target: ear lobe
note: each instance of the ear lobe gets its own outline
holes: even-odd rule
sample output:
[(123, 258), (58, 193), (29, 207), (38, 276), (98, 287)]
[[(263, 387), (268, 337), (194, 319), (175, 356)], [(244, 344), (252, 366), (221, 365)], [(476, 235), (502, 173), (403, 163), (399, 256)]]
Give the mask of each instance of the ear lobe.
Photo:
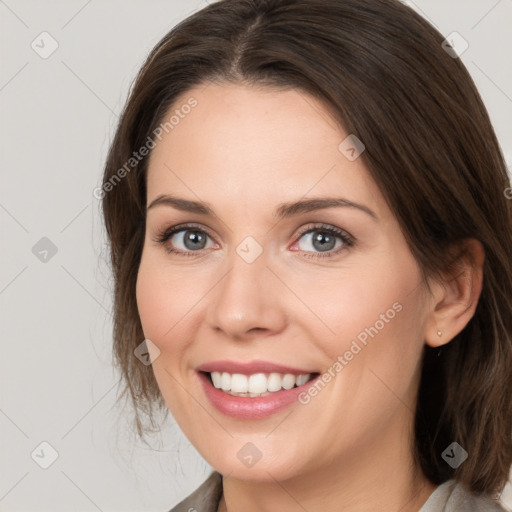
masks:
[(447, 343), (463, 330), (474, 315), (483, 285), (483, 267), (485, 259), (485, 252), (481, 243), (477, 239), (469, 238), (457, 242), (458, 252), (454, 266), (454, 271), (441, 282), (436, 281), (432, 288), (431, 310), (426, 324), (425, 341), (430, 347), (438, 347)]

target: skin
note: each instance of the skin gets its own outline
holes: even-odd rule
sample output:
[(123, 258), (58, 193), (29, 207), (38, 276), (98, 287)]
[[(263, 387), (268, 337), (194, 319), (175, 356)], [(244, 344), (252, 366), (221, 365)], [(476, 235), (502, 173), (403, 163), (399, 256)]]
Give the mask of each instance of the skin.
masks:
[[(434, 282), (429, 294), (399, 226), (360, 157), (350, 162), (337, 147), (348, 135), (330, 116), (325, 105), (302, 91), (258, 88), (231, 84), (212, 84), (191, 89), (170, 110), (194, 97), (199, 104), (157, 144), (150, 157), (147, 180), (147, 205), (162, 193), (211, 204), (215, 216), (185, 212), (163, 203), (148, 210), (145, 241), (137, 282), (137, 301), (144, 333), (161, 351), (152, 368), (167, 405), (185, 434), (209, 464), (225, 476), (220, 511), (338, 511), (341, 502), (345, 511), (417, 511), (436, 488), (422, 474), (412, 456), (414, 412), (423, 345), (439, 346), (450, 341), (472, 318), (481, 289), (484, 254), (480, 244), (469, 239), (467, 246), (471, 258), (454, 281)], [(208, 402), (194, 368), (211, 360), (253, 361), (262, 360), (320, 371), (327, 370), (365, 328), (371, 326), (397, 301), (403, 308), (307, 405), (296, 403), (265, 419), (243, 420), (224, 416)], [(271, 215), (279, 203), (327, 196), (342, 197), (372, 209), (377, 219), (356, 208), (328, 208), (277, 220)], [(345, 229), (357, 242), (334, 255), (342, 240), (327, 258), (300, 229), (320, 223)], [(183, 231), (163, 244), (154, 241), (160, 232), (172, 226), (189, 222), (200, 225), (210, 236), (205, 248), (188, 256), (167, 253), (166, 246), (193, 252), (183, 245)], [(235, 250), (248, 235), (257, 240), (264, 252), (253, 262), (248, 264)], [(247, 469), (237, 457), (238, 450), (251, 441), (263, 455), (253, 467)]]

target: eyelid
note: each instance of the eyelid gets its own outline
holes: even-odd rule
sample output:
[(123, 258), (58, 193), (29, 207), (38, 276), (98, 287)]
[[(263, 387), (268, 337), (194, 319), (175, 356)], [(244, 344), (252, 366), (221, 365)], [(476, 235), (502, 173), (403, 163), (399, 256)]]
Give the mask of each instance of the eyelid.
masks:
[(158, 242), (165, 238), (166, 239), (170, 238), (173, 235), (180, 231), (193, 230), (202, 231), (206, 233), (210, 238), (214, 238), (211, 233), (209, 229), (202, 225), (194, 223), (180, 223), (163, 229), (157, 232), (155, 236), (154, 241)]
[(330, 232), (343, 239), (344, 238), (350, 243), (354, 244), (356, 240), (350, 233), (343, 229), (330, 224), (320, 223), (312, 223), (302, 228), (295, 236), (300, 239), (304, 234), (314, 231), (325, 231)]

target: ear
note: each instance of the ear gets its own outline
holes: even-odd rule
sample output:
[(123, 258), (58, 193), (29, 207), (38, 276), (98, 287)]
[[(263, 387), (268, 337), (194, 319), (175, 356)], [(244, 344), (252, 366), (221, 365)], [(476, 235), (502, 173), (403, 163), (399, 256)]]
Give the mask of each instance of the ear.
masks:
[(426, 324), (425, 341), (430, 347), (438, 347), (447, 343), (463, 330), (473, 316), (481, 293), (483, 280), (483, 267), (485, 259), (485, 252), (481, 243), (477, 239), (469, 238), (458, 241), (455, 247), (458, 252), (453, 267), (454, 271), (442, 281), (437, 281), (431, 285), (432, 292), (430, 301), (431, 305)]

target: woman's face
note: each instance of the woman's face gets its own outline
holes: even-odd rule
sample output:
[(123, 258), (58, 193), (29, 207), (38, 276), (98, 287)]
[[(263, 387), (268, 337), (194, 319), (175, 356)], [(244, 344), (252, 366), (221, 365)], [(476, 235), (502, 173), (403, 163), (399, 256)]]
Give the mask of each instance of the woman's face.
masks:
[[(197, 87), (181, 97), (165, 120), (178, 108), (179, 118), (152, 150), (148, 171), (146, 236), (137, 282), (137, 300), (144, 334), (160, 351), (152, 365), (158, 385), (173, 416), (197, 450), (216, 470), (242, 479), (283, 480), (327, 468), (354, 467), (355, 461), (373, 460), (377, 465), (384, 454), (401, 461), (410, 455), (415, 401), (429, 305), (418, 266), (385, 200), (358, 155), (360, 148), (341, 130), (322, 103), (298, 90), (258, 89), (229, 84)], [(172, 235), (167, 230), (185, 224)]]

